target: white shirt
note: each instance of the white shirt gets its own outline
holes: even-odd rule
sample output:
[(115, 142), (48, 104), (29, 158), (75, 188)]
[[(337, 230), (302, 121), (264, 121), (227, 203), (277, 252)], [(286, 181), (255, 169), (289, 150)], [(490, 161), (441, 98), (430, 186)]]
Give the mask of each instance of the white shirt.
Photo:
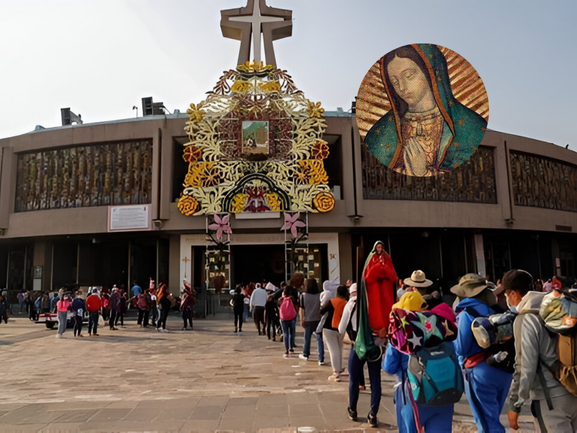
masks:
[(264, 307), (266, 303), (267, 297), (267, 293), (264, 289), (260, 288), (256, 288), (253, 292), (250, 298), (250, 308), (251, 312), (255, 307)]
[(355, 307), (357, 299), (356, 295), (350, 298), (344, 308), (341, 320), (338, 327), (339, 334), (344, 334), (348, 326), (349, 322), (351, 323), (353, 331), (357, 331), (357, 312), (356, 307), (353, 313), (353, 308)]

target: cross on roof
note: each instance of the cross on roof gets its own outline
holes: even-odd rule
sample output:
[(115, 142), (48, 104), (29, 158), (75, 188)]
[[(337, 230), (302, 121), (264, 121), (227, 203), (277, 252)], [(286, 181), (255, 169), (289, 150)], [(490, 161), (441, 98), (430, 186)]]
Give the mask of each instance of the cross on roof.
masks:
[(237, 64), (243, 64), (250, 60), (250, 42), (253, 41), (253, 60), (257, 63), (261, 61), (261, 36), (264, 41), (264, 46), (266, 63), (277, 66), (272, 41), (292, 36), (292, 11), (270, 7), (266, 5), (266, 0), (248, 0), (245, 7), (221, 11), (221, 28), (224, 37), (242, 41)]

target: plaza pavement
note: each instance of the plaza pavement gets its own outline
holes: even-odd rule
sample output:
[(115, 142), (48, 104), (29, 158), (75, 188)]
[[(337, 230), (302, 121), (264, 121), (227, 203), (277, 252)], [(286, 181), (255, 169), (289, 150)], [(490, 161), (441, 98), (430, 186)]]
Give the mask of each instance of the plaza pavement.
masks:
[[(339, 383), (327, 382), (332, 367), (317, 365), (315, 344), (310, 361), (300, 360), (297, 355), (284, 360), (282, 343), (268, 341), (267, 337), (257, 335), (253, 323), (246, 323), (242, 334), (234, 334), (230, 316), (196, 320), (194, 332), (181, 331), (182, 323), (175, 314), (169, 318), (169, 333), (158, 333), (152, 329), (140, 329), (131, 315), (117, 332), (101, 327), (99, 337), (88, 337), (74, 338), (70, 329), (59, 339), (55, 338), (56, 331), (34, 324), (22, 315), (11, 318), (8, 325), (0, 324), (0, 432), (64, 432), (87, 431), (101, 432), (162, 431), (296, 432), (298, 428), (313, 427), (318, 431), (376, 432), (397, 431), (393, 400), (393, 378), (383, 373), (383, 395), (379, 416), (380, 428), (370, 428), (366, 422), (369, 405), (370, 391), (361, 392), (358, 408), (359, 423), (346, 418), (348, 377)], [(476, 431), (465, 398), (455, 406), (454, 431)], [(522, 416), (524, 431), (532, 431), (531, 417)], [(302, 328), (297, 333), (297, 345), (302, 349)]]

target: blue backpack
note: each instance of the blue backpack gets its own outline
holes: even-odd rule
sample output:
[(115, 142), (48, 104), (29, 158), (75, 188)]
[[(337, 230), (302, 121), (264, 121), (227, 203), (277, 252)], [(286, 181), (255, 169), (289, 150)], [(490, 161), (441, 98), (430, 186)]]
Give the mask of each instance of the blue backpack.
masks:
[(428, 348), (424, 347), (410, 357), (407, 373), (414, 399), (417, 403), (432, 406), (442, 406), (459, 402), (464, 390), (464, 384), (463, 375), (457, 359), (453, 344), (449, 342), (444, 342), (436, 346)]

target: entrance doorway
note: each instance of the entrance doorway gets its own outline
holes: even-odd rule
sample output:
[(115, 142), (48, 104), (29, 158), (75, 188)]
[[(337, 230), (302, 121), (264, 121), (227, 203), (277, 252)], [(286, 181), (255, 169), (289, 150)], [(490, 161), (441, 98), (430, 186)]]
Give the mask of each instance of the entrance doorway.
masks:
[(250, 282), (272, 282), (277, 288), (284, 279), (285, 259), (284, 245), (238, 245), (236, 246), (231, 246), (232, 274), (232, 287), (242, 283), (246, 284)]

